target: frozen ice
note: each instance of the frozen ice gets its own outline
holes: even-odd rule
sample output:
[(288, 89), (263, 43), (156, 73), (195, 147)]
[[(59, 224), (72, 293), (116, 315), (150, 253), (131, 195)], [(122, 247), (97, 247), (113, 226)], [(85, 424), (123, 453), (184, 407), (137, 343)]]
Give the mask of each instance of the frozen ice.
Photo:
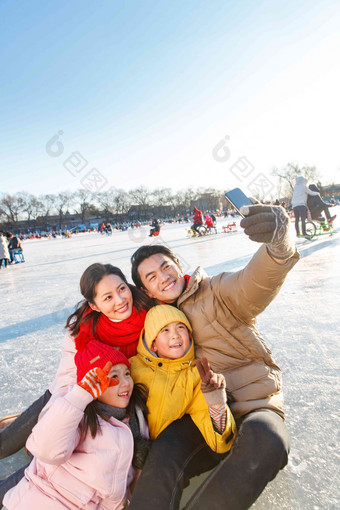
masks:
[[(252, 508), (256, 510), (273, 509), (340, 509), (339, 468), (340, 464), (339, 435), (340, 401), (339, 382), (339, 326), (340, 322), (339, 289), (340, 233), (332, 237), (324, 236), (309, 241), (300, 239), (296, 242), (302, 258), (289, 274), (278, 296), (258, 318), (258, 328), (283, 372), (286, 418), (291, 437), (291, 451), (289, 463), (267, 487)], [(84, 269), (93, 262), (111, 263), (120, 267), (130, 280), (130, 256), (141, 244), (165, 243), (179, 255), (185, 272), (190, 273), (200, 264), (211, 275), (224, 271), (235, 271), (244, 267), (259, 246), (246, 237), (240, 228), (234, 233), (224, 233), (192, 239), (186, 237), (187, 224), (168, 224), (163, 226), (159, 238), (148, 238), (148, 227), (115, 233), (111, 237), (95, 233), (79, 234), (67, 239), (45, 239), (24, 241), (25, 262), (0, 271), (0, 288), (1, 310), (0, 321), (1, 403), (0, 412), (2, 416), (22, 411), (48, 388), (58, 366), (65, 322), (73, 307), (80, 300), (79, 279)], [(3, 478), (27, 459), (22, 453), (0, 462), (0, 474)], [(218, 218), (219, 233), (228, 219)], [(335, 211), (340, 218), (340, 210)]]

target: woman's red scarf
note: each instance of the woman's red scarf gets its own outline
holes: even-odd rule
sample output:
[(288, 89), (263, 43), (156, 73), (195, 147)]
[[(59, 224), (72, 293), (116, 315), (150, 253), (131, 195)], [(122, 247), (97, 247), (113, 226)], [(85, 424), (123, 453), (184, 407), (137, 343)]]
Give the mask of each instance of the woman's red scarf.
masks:
[[(119, 350), (128, 358), (137, 354), (137, 347), (140, 334), (143, 328), (146, 314), (146, 310), (141, 310), (139, 315), (133, 305), (132, 315), (128, 318), (120, 322), (114, 322), (108, 319), (102, 312), (99, 317), (96, 326), (95, 338), (104, 343), (110, 345)], [(76, 351), (84, 349), (89, 341), (94, 338), (92, 331), (92, 320), (81, 324), (79, 332), (75, 339)]]

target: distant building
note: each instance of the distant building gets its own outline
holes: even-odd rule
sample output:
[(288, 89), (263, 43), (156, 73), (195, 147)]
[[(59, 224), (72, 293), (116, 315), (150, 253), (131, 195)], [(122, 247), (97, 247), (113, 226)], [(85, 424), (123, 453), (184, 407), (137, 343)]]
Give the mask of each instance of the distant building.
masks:
[(322, 187), (322, 196), (325, 197), (333, 197), (339, 199), (340, 199), (340, 184), (333, 184), (331, 185)]
[(224, 196), (212, 194), (213, 193), (202, 193), (198, 199), (190, 201), (192, 202), (190, 204), (191, 212), (195, 206), (202, 211), (207, 211), (207, 210), (211, 211), (224, 210), (227, 206), (227, 202)]

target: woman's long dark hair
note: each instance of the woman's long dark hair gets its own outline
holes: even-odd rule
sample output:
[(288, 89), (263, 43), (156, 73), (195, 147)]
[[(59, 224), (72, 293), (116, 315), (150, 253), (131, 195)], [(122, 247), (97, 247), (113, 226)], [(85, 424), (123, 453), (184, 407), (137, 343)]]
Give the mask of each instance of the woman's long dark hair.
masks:
[[(84, 417), (79, 426), (80, 428), (81, 438), (84, 439), (89, 429), (92, 436), (94, 439), (97, 433), (101, 433), (101, 429), (98, 417), (99, 415), (104, 421), (109, 421), (109, 418), (100, 411), (97, 404), (97, 399), (88, 404), (84, 411)], [(138, 383), (134, 385), (134, 386), (130, 400), (127, 409), (126, 417), (132, 417), (137, 405), (141, 409), (146, 419), (148, 413), (148, 409), (146, 404), (148, 396), (148, 389), (144, 384)]]
[(96, 296), (96, 287), (103, 277), (110, 275), (118, 276), (130, 289), (133, 297), (133, 303), (138, 314), (143, 309), (147, 311), (152, 305), (152, 301), (148, 296), (133, 285), (128, 283), (122, 271), (117, 267), (108, 264), (94, 263), (85, 270), (80, 279), (80, 289), (84, 299), (76, 305), (75, 311), (68, 317), (65, 328), (69, 329), (72, 336), (77, 337), (80, 327), (82, 323), (92, 321), (92, 332), (95, 337), (96, 326), (100, 313), (91, 309), (89, 303), (94, 304), (94, 300)]

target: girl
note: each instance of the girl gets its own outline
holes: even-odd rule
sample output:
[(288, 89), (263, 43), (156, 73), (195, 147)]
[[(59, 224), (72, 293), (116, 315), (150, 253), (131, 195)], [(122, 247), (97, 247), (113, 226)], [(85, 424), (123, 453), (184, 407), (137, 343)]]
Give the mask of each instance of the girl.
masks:
[[(133, 469), (134, 437), (142, 438), (147, 436), (146, 415), (146, 391), (142, 384), (134, 386), (130, 373), (130, 365), (123, 353), (94, 339), (74, 355), (77, 369), (77, 384), (65, 395), (56, 399), (34, 428), (26, 444), (27, 449), (35, 456), (25, 472), (25, 477), (5, 495), (4, 504), (7, 510), (33, 510), (41, 508), (52, 510), (84, 508), (121, 510), (127, 500), (127, 489), (134, 477)], [(139, 460), (138, 448), (136, 448), (134, 458)]]
[[(86, 345), (93, 338), (117, 349), (127, 357), (137, 354), (137, 346), (140, 333), (143, 327), (146, 311), (150, 308), (152, 301), (134, 286), (128, 283), (120, 269), (109, 264), (95, 263), (88, 267), (83, 274), (80, 281), (80, 289), (84, 299), (77, 306), (75, 311), (67, 320), (68, 333), (65, 337), (62, 349), (62, 358), (54, 381), (48, 390), (13, 422), (0, 432), (0, 458), (6, 457), (14, 453), (23, 447), (36, 422), (42, 409), (50, 399), (52, 394), (54, 399), (63, 394), (76, 382), (76, 370), (74, 360), (76, 349)], [(19, 481), (23, 474), (24, 468), (0, 483), (0, 503), (5, 492)]]

